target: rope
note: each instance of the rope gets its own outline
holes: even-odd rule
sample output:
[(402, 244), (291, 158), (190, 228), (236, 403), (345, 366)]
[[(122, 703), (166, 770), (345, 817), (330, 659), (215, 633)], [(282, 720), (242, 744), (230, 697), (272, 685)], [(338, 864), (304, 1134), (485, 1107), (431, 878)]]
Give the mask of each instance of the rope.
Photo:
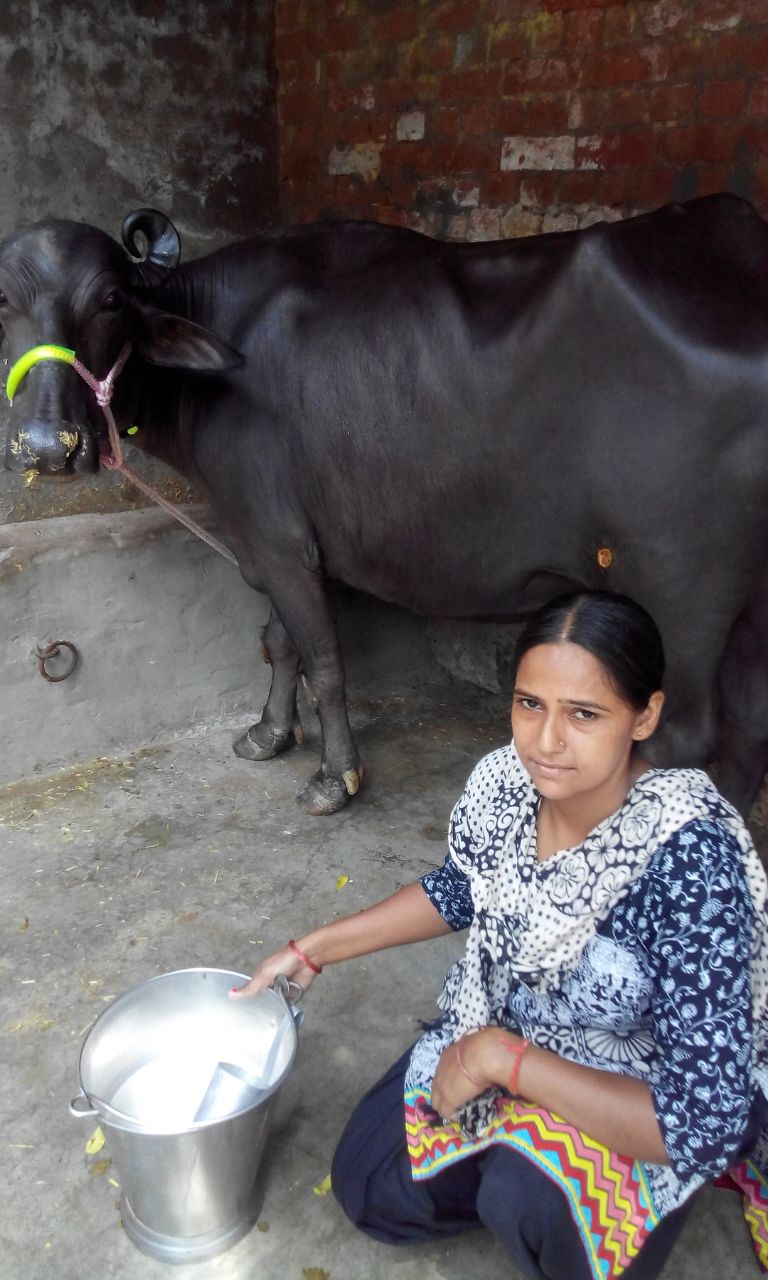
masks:
[[(86, 380), (96, 392), (97, 399), (106, 418), (113, 459), (106, 462), (108, 469), (116, 470), (170, 514), (190, 531), (237, 567), (238, 563), (236, 556), (222, 543), (155, 490), (125, 462), (123, 450), (116, 423), (109, 402), (112, 392), (112, 383), (120, 370), (116, 365), (99, 386), (98, 390), (93, 384), (97, 381), (89, 374)], [(81, 363), (77, 360), (73, 367), (83, 376), (89, 371), (77, 367)], [(119, 363), (123, 353), (117, 358)]]
[(131, 351), (131, 343), (126, 341), (112, 368), (102, 380), (97, 379), (83, 364), (71, 349), (53, 345), (44, 345), (31, 349), (16, 362), (8, 375), (7, 394), (11, 404), (16, 390), (31, 367), (41, 359), (57, 359), (69, 364), (95, 393), (96, 399), (106, 418), (112, 458), (102, 460), (102, 465), (117, 471), (191, 532), (232, 563), (237, 566), (237, 558), (228, 548), (172, 503), (163, 497), (125, 462), (121, 440), (110, 405), (116, 379), (123, 370)]

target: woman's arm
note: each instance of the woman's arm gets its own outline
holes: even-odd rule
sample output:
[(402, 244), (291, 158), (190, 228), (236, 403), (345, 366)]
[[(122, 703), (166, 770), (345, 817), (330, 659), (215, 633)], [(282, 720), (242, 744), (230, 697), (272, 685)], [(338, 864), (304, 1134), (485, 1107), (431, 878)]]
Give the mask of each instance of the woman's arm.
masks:
[[(314, 965), (316, 969), (393, 946), (425, 940), (451, 933), (451, 927), (432, 904), (419, 880), (402, 888), (386, 899), (353, 915), (312, 930), (296, 940), (297, 947)], [(306, 988), (317, 974), (286, 946), (263, 962), (246, 985), (230, 994), (239, 997), (252, 996), (272, 982), (279, 972), (298, 981)]]
[[(574, 1063), (538, 1046), (529, 1045), (521, 1059), (516, 1092), (523, 1098), (544, 1107), (611, 1149), (632, 1158), (657, 1163), (669, 1163), (649, 1086), (643, 1081)], [(522, 1046), (521, 1038), (497, 1028), (483, 1028), (445, 1050), (440, 1060), (433, 1083), (432, 1104), (441, 1115), (450, 1116), (458, 1106), (494, 1084), (505, 1087), (510, 1078), (517, 1058), (510, 1048)], [(458, 1062), (459, 1053), (464, 1067), (474, 1080), (470, 1080)]]

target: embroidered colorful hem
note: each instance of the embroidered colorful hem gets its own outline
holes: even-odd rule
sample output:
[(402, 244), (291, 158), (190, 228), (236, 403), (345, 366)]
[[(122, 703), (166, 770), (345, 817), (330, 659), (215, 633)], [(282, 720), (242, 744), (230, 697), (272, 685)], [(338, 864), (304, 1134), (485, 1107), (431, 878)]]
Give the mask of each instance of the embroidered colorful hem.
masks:
[(715, 1181), (717, 1185), (742, 1192), (744, 1214), (750, 1233), (758, 1264), (762, 1272), (768, 1273), (768, 1183), (753, 1161), (746, 1160)]
[(616, 1280), (635, 1258), (659, 1219), (641, 1163), (614, 1153), (543, 1108), (517, 1100), (497, 1099), (497, 1117), (479, 1139), (465, 1138), (458, 1125), (437, 1125), (425, 1091), (417, 1087), (405, 1092), (406, 1133), (414, 1181), (429, 1179), (451, 1163), (481, 1151), (495, 1143), (504, 1143), (520, 1152), (557, 1183), (565, 1194), (573, 1219), (579, 1230), (594, 1280)]

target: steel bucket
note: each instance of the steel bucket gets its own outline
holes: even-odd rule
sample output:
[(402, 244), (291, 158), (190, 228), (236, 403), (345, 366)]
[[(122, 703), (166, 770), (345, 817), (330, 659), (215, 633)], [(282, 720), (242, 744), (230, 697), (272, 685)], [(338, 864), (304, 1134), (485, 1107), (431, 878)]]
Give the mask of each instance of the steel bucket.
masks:
[(181, 1263), (211, 1258), (234, 1244), (251, 1229), (258, 1213), (257, 1175), (273, 1106), (296, 1057), (301, 1014), (288, 1003), (302, 996), (302, 989), (282, 976), (251, 1000), (233, 1001), (227, 992), (248, 980), (244, 974), (201, 968), (164, 974), (144, 982), (115, 1000), (95, 1021), (82, 1044), (79, 1063), (80, 1095), (69, 1105), (73, 1116), (98, 1116), (121, 1188), (121, 1212), (126, 1233), (140, 1251), (162, 1261)]

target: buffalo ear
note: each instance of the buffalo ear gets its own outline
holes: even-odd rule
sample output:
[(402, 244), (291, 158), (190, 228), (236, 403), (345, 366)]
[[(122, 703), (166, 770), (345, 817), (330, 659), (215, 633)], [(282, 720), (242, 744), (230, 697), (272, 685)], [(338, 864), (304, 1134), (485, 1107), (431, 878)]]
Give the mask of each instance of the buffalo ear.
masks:
[(243, 365), (243, 356), (208, 330), (184, 318), (162, 312), (145, 312), (135, 346), (143, 358), (155, 365), (180, 368), (204, 372), (222, 372)]

